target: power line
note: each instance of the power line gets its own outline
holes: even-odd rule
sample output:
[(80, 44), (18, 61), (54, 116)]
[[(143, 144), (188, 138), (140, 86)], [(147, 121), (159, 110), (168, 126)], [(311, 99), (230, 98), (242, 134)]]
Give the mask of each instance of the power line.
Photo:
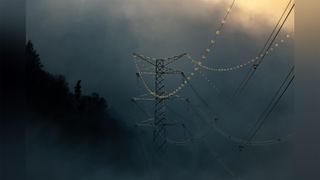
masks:
[[(133, 54), (138, 72), (137, 75), (142, 81), (145, 88), (151, 96), (151, 98), (133, 98), (134, 102), (138, 100), (155, 100), (155, 107), (154, 118), (143, 122), (155, 128), (154, 135), (154, 139), (160, 139), (159, 148), (160, 149), (165, 146), (166, 142), (171, 141), (166, 136), (166, 130), (165, 126), (169, 123), (163, 123), (166, 121), (165, 112), (165, 106), (166, 108), (165, 100), (175, 96), (182, 89), (188, 84), (201, 102), (206, 106), (209, 111), (209, 117), (215, 117), (212, 113), (212, 109), (207, 101), (201, 97), (201, 96), (193, 87), (190, 83), (191, 78), (194, 74), (195, 71), (198, 71), (198, 66), (202, 68), (201, 60), (196, 62), (194, 70), (190, 75), (186, 76), (181, 72), (167, 67), (170, 64), (186, 55), (190, 59), (194, 62), (190, 55), (185, 53), (178, 56), (174, 56), (170, 58), (157, 59), (138, 54)], [(257, 64), (254, 64), (253, 69), (251, 69), (237, 88), (234, 96), (243, 90), (254, 74), (257, 68), (263, 61), (269, 50), (272, 51), (272, 46), (296, 4), (293, 4), (289, 12), (286, 16), (282, 23), (281, 22), (291, 4), (292, 0), (290, 0), (284, 12), (266, 42), (260, 53), (261, 53), (260, 57), (235, 67), (218, 69), (218, 71), (227, 71), (239, 69), (257, 61)], [(180, 74), (184, 76), (184, 81), (176, 89), (169, 93), (164, 90), (164, 79), (163, 74)], [(206, 59), (206, 57), (211, 50), (215, 43), (215, 39), (219, 36), (227, 18), (234, 6), (236, 0), (233, 1), (216, 32), (214, 39), (212, 39), (202, 58), (202, 59)], [(244, 140), (230, 135), (220, 129), (216, 125), (216, 118), (214, 118), (213, 127), (221, 134), (231, 140), (237, 142), (243, 142)], [(137, 58), (146, 62), (152, 65), (155, 72), (148, 71), (146, 72), (141, 70), (136, 60)], [(155, 83), (155, 89), (153, 92), (147, 84), (143, 77), (144, 74), (149, 75), (155, 75), (156, 80)], [(271, 140), (260, 142), (254, 142), (250, 140), (249, 144), (256, 144), (271, 143)], [(138, 107), (144, 114), (148, 116), (148, 113), (136, 103)], [(172, 141), (178, 144), (184, 142)], [(279, 24), (281, 28), (278, 28)]]
[[(248, 138), (247, 140), (242, 142), (239, 146), (240, 149), (244, 148), (244, 146), (251, 142), (258, 132), (262, 127), (265, 122), (273, 111), (275, 107), (276, 107), (287, 90), (292, 83), (295, 77), (295, 75), (293, 75), (288, 83), (285, 87), (285, 88), (281, 93), (279, 97), (280, 90), (284, 87), (284, 84), (288, 81), (290, 74), (291, 76), (292, 71), (290, 71), (290, 72), (283, 83), (281, 85), (279, 89), (274, 97), (270, 102), (266, 109), (260, 116), (257, 121), (256, 125), (257, 127)], [(275, 101), (275, 102), (272, 101), (276, 100)]]
[[(235, 96), (242, 92), (243, 90), (246, 86), (255, 73), (260, 64), (262, 63), (268, 51), (266, 51), (266, 52), (261, 54), (262, 56), (256, 65), (251, 68), (248, 73), (244, 78), (235, 92), (233, 96)], [(267, 50), (269, 50), (272, 45), (276, 39), (284, 25), (292, 11), (295, 5), (296, 4), (293, 4), (290, 9), (289, 12), (286, 16), (280, 27), (277, 31), (275, 35), (272, 39), (271, 43), (269, 43)], [(275, 31), (276, 27), (277, 29), (278, 23), (275, 28), (272, 32), (270, 37), (272, 37), (272, 35)], [(281, 15), (280, 22), (283, 17)], [(292, 2), (290, 1), (288, 5)], [(287, 7), (285, 11), (286, 13), (287, 9)], [(268, 41), (265, 43), (268, 44)], [(263, 49), (262, 52), (264, 51)]]
[[(273, 30), (267, 40), (267, 42), (269, 42), (275, 32), (277, 28), (281, 22), (281, 21), (285, 15), (285, 13), (286, 13), (288, 9), (290, 4), (291, 4), (292, 0), (290, 0), (281, 16)], [(265, 50), (268, 44), (269, 43), (266, 43), (259, 54), (262, 54)]]
[[(273, 30), (270, 34), (265, 44), (261, 50), (260, 53), (260, 58), (256, 57), (256, 60), (261, 60), (255, 65), (252, 66), (254, 67), (250, 69), (244, 77), (243, 79), (237, 87), (235, 91), (229, 100), (227, 104), (229, 105), (232, 104), (236, 97), (238, 95), (242, 92), (249, 81), (255, 73), (258, 67), (263, 61), (267, 54), (262, 52), (268, 52), (268, 51), (276, 39), (284, 25), (292, 11), (295, 5), (295, 3), (292, 5), (289, 11), (289, 13), (288, 10), (292, 1), (293, 0), (290, 0), (287, 5), (284, 11), (278, 21)], [(217, 114), (220, 116), (224, 113), (226, 113), (223, 111)], [(285, 17), (285, 18), (283, 21), (284, 15)], [(285, 16), (286, 13), (287, 11), (287, 15)], [(278, 29), (279, 24), (280, 26)], [(287, 37), (289, 37), (288, 34)], [(275, 35), (273, 34), (276, 33)], [(272, 41), (271, 39), (272, 37)], [(270, 42), (271, 40), (271, 44)]]
[(294, 71), (294, 65), (290, 70), (290, 71), (285, 78), (280, 86), (271, 100), (266, 108), (260, 115), (258, 119), (254, 125), (251, 131), (253, 131), (256, 126), (260, 123), (263, 117), (267, 112), (269, 110), (273, 103), (276, 99), (280, 93), (283, 88), (285, 84), (288, 80), (290, 77), (290, 76)]
[[(240, 143), (244, 141), (245, 141), (245, 139), (233, 136), (234, 135), (231, 135), (217, 126), (216, 121), (218, 120), (215, 115), (214, 111), (209, 104), (197, 91), (190, 82), (189, 80), (188, 83), (188, 84), (191, 89), (198, 99), (204, 104), (208, 111), (210, 119), (213, 119), (212, 122), (208, 122), (205, 118), (201, 118), (199, 115), (200, 119), (203, 119), (221, 135), (230, 141), (234, 142), (235, 143)], [(249, 145), (265, 145), (279, 143), (279, 138), (275, 139), (260, 141), (251, 141), (250, 140)], [(282, 142), (286, 139), (290, 137), (291, 135), (286, 136), (288, 137), (283, 138)]]

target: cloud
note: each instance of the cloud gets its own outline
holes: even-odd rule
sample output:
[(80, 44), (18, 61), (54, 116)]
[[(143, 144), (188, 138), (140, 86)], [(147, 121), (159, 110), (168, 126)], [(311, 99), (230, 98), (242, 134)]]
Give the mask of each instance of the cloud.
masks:
[[(106, 98), (114, 109), (119, 113), (130, 127), (145, 118), (130, 101), (131, 97), (145, 93), (140, 87), (135, 76), (135, 68), (131, 58), (131, 53), (137, 52), (154, 57), (163, 57), (175, 55), (184, 52), (188, 52), (198, 58), (212, 37), (228, 6), (229, 1), (163, 0), (54, 0), (29, 0), (27, 6), (27, 37), (33, 41), (46, 69), (51, 72), (64, 74), (72, 87), (80, 78), (86, 94), (95, 91)], [(82, 179), (104, 179), (108, 177), (118, 179), (128, 179), (128, 175), (137, 179), (147, 179), (159, 177), (159, 179), (206, 179), (211, 176), (220, 179), (236, 179), (217, 160), (213, 154), (217, 153), (219, 158), (232, 170), (236, 177), (244, 179), (259, 179), (263, 176), (267, 178), (274, 174), (281, 174), (284, 178), (289, 173), (285, 168), (288, 159), (283, 156), (288, 149), (287, 145), (271, 147), (253, 147), (243, 153), (239, 153), (234, 144), (229, 142), (210, 128), (204, 139), (188, 146), (178, 147), (171, 145), (167, 155), (158, 157), (152, 152), (152, 129), (143, 129), (141, 140), (146, 147), (145, 151), (140, 142), (136, 142), (138, 164), (146, 169), (142, 174), (124, 171), (113, 172), (107, 163), (104, 167), (99, 166), (99, 170), (85, 171), (87, 161), (67, 161), (72, 165), (78, 164), (73, 172), (66, 172), (55, 166), (55, 170), (63, 175), (70, 173)], [(292, 64), (292, 41), (290, 40), (270, 55), (249, 85), (246, 92), (230, 107), (227, 103), (227, 99), (241, 80), (246, 71), (237, 71), (226, 74), (211, 73), (203, 71), (206, 76), (213, 81), (222, 93), (217, 94), (202, 77), (197, 75), (192, 82), (201, 95), (211, 104), (214, 110), (227, 110), (219, 125), (233, 135), (242, 136), (246, 135), (248, 129), (263, 110)], [(256, 56), (273, 27), (286, 1), (282, 2), (262, 0), (253, 2), (251, 7), (249, 1), (239, 0), (227, 23), (225, 28), (218, 40), (217, 46), (209, 60), (208, 65), (214, 65), (235, 64), (246, 61)], [(172, 103), (175, 110), (187, 116), (185, 122), (194, 130), (193, 134), (201, 134), (209, 128), (206, 122), (195, 115), (186, 111), (186, 107), (181, 102)], [(290, 109), (285, 113), (276, 113), (267, 127), (260, 134), (263, 139), (286, 134), (287, 129), (281, 126), (278, 130), (271, 129), (278, 125), (279, 121), (291, 122)], [(208, 120), (208, 111), (195, 96), (189, 88), (181, 92), (181, 96), (190, 98), (192, 103), (201, 110), (204, 115)], [(188, 61), (182, 60), (173, 66), (188, 72), (194, 67)], [(173, 88), (181, 79), (177, 78), (168, 84), (169, 89)], [(290, 106), (291, 101), (283, 101), (281, 107), (283, 111)], [(154, 104), (142, 104), (151, 110)], [(63, 164), (63, 156), (56, 162)], [(285, 32), (280, 34), (280, 38), (285, 37)], [(54, 157), (59, 159), (59, 151)], [(282, 167), (272, 165), (276, 164), (283, 164)], [(287, 98), (293, 97), (291, 91)], [(148, 81), (153, 85), (151, 77)]]
[[(281, 16), (283, 12), (290, 0), (279, 1), (275, 0), (236, 0), (234, 9), (232, 13), (233, 14), (231, 20), (230, 24), (235, 27), (241, 27), (250, 32), (251, 33), (258, 33), (259, 36), (259, 31), (264, 31), (264, 29), (258, 27), (258, 29), (252, 28), (258, 26), (262, 23), (268, 26), (273, 26)], [(289, 19), (284, 28), (287, 32), (293, 32), (294, 28), (294, 14), (293, 12)], [(210, 5), (217, 5), (223, 3), (227, 3), (222, 0), (202, 0)], [(293, 5), (294, 1), (291, 1)]]

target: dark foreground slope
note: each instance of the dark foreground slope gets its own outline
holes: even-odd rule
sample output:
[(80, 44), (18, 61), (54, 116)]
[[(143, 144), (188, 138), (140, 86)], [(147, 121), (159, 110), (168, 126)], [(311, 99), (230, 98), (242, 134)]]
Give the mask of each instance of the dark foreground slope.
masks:
[[(124, 124), (119, 117), (115, 117), (114, 113), (108, 106), (107, 101), (96, 93), (92, 93), (92, 95), (86, 95), (82, 94), (82, 84), (81, 80), (74, 83), (72, 91), (69, 86), (63, 75), (54, 75), (45, 71), (41, 62), (40, 57), (35, 50), (32, 43), (29, 41), (26, 46), (26, 56), (27, 60), (26, 81), (27, 113), (29, 117), (27, 117), (27, 147), (29, 159), (27, 163), (31, 164), (29, 172), (33, 172), (47, 157), (46, 153), (42, 154), (39, 150), (45, 148), (49, 155), (50, 150), (58, 149), (63, 153), (68, 152), (69, 157), (76, 154), (81, 157), (85, 157), (86, 161), (91, 161), (95, 166), (98, 164), (104, 165), (121, 166), (121, 168), (127, 166), (132, 168), (134, 148), (133, 144), (134, 132)], [(64, 155), (60, 155), (56, 154), (60, 160)]]

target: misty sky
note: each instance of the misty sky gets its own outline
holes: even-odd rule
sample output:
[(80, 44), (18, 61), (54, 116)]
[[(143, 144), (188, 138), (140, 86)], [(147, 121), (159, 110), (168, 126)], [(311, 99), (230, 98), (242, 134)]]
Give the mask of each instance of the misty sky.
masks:
[[(112, 107), (129, 127), (146, 118), (131, 102), (129, 98), (146, 93), (135, 76), (136, 70), (131, 54), (136, 52), (153, 57), (167, 57), (187, 52), (197, 58), (203, 53), (232, 0), (89, 0), (27, 0), (27, 38), (33, 41), (35, 48), (39, 53), (45, 69), (54, 74), (64, 74), (71, 89), (80, 78), (85, 93), (97, 92), (107, 100)], [(184, 102), (173, 102), (169, 105), (175, 111), (185, 116), (182, 121), (192, 129), (195, 136), (207, 132), (199, 142), (183, 147), (172, 147), (169, 155), (158, 161), (162, 165), (156, 173), (147, 172), (143, 174), (125, 173), (104, 168), (84, 173), (76, 172), (84, 180), (96, 180), (112, 178), (117, 179), (128, 179), (128, 175), (140, 179), (164, 179), (178, 179), (182, 178), (197, 179), (207, 179), (212, 176), (218, 179), (290, 179), (289, 167), (290, 143), (258, 147), (250, 147), (246, 151), (239, 153), (236, 146), (217, 133), (193, 113), (188, 111)], [(217, 88), (212, 88), (205, 78), (197, 74), (191, 83), (216, 112), (225, 112), (219, 121), (220, 126), (231, 134), (240, 137), (244, 136), (267, 105), (293, 64), (293, 40), (285, 38), (287, 33), (293, 35), (293, 17), (292, 15), (277, 40), (286, 39), (285, 43), (269, 55), (248, 85), (244, 93), (230, 106), (227, 101), (249, 68), (227, 73), (201, 71)], [(257, 56), (289, 0), (238, 0), (217, 42), (217, 46), (209, 58), (208, 65), (232, 65), (245, 62)], [(291, 132), (293, 105), (293, 91), (291, 87), (258, 135), (256, 139), (270, 139), (285, 136)], [(188, 87), (179, 94), (189, 99), (205, 118), (209, 118), (208, 113), (204, 106)], [(174, 67), (188, 73), (193, 67), (189, 60), (182, 58)], [(55, 170), (57, 179), (68, 179), (67, 175), (71, 171)], [(166, 88), (173, 89), (179, 82), (181, 77), (173, 77)], [(147, 133), (141, 139), (146, 145), (150, 144), (151, 131)], [(69, 162), (71, 167), (76, 164), (75, 169), (82, 169), (84, 160), (79, 162)], [(62, 156), (55, 163), (66, 163)], [(153, 87), (152, 78), (147, 78), (148, 83)], [(149, 104), (143, 104), (151, 114), (152, 108), (147, 108)], [(186, 158), (186, 168), (180, 164)], [(179, 118), (171, 113), (170, 118)], [(183, 148), (185, 153), (179, 153)]]

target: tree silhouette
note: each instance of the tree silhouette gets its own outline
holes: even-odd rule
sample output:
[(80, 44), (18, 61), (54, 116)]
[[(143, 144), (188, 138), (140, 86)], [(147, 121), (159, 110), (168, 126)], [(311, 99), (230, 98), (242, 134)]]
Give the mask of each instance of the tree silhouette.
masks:
[(75, 96), (76, 100), (80, 100), (79, 99), (81, 95), (81, 84), (80, 86), (81, 80), (78, 80), (77, 84), (74, 88)]
[(101, 139), (115, 141), (120, 138), (125, 138), (129, 131), (119, 120), (112, 117), (108, 111), (107, 101), (104, 98), (100, 97), (98, 93), (94, 93), (90, 96), (81, 94), (81, 80), (77, 81), (73, 92), (71, 92), (63, 75), (53, 75), (43, 70), (43, 66), (40, 60), (40, 57), (34, 49), (32, 42), (28, 41), (26, 45), (27, 69), (27, 88), (28, 104), (31, 112), (41, 115), (41, 122), (43, 123), (48, 122), (53, 123), (60, 128), (61, 136), (65, 139), (69, 138), (73, 139), (86, 140), (90, 139), (90, 142), (95, 142), (101, 140)]

